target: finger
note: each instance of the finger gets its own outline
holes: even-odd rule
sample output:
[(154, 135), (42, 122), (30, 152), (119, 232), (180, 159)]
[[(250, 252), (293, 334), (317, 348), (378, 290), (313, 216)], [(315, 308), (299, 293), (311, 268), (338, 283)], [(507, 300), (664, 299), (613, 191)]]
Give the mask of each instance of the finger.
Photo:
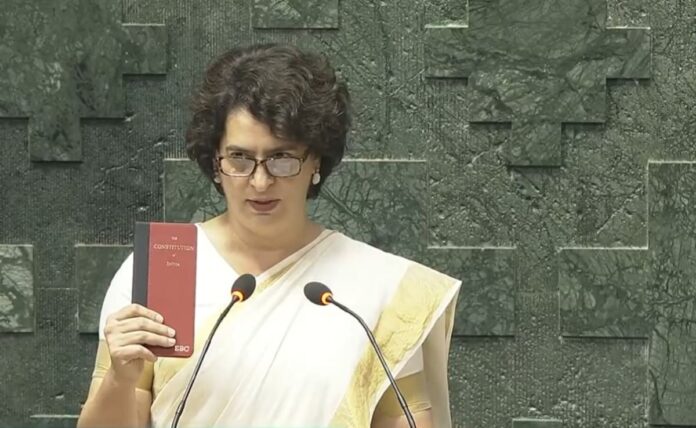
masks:
[(147, 345), (165, 347), (172, 347), (175, 343), (175, 339), (170, 337), (163, 336), (145, 331), (134, 331), (132, 332), (122, 334), (115, 338), (114, 343), (119, 347), (124, 347), (130, 345)]
[(116, 321), (121, 321), (126, 319), (138, 317), (142, 317), (150, 319), (159, 322), (163, 322), (163, 316), (156, 312), (141, 305), (133, 303), (123, 308), (114, 314)]
[(165, 325), (144, 317), (137, 317), (124, 320), (119, 322), (117, 330), (121, 333), (126, 333), (136, 331), (145, 331), (154, 333), (163, 336), (174, 337), (176, 333), (175, 330)]
[(156, 362), (157, 358), (151, 351), (144, 346), (140, 345), (129, 345), (116, 349), (111, 355), (112, 359), (126, 363), (138, 359), (142, 359), (151, 362)]

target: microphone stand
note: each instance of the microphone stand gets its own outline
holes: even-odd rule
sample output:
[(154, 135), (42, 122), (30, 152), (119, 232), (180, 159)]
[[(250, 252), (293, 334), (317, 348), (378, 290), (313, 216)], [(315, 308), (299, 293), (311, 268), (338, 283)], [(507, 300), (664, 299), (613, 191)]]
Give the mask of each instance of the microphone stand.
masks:
[(394, 378), (371, 331), (362, 318), (355, 312), (335, 300), (331, 296), (327, 298), (327, 300), (345, 312), (357, 319), (365, 331), (386, 373), (400, 405), (404, 412), (410, 428), (417, 428), (414, 419), (402, 394), (398, 387)]
[(236, 302), (240, 300), (237, 296), (233, 296), (233, 297), (228, 305), (223, 311), (218, 318), (210, 333), (202, 350), (190, 380), (187, 386), (181, 401), (176, 409), (174, 417), (172, 421), (171, 428), (176, 428), (183, 412), (185, 404), (187, 400), (198, 372), (201, 366), (214, 334), (221, 322)]

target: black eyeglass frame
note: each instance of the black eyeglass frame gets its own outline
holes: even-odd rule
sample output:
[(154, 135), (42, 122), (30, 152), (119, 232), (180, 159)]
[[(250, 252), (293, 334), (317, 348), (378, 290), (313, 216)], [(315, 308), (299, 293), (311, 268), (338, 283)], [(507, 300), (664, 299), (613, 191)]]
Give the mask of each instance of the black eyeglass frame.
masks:
[[(241, 178), (250, 177), (254, 175), (259, 165), (263, 165), (269, 176), (276, 178), (287, 178), (299, 175), (305, 162), (308, 158), (311, 151), (308, 149), (302, 156), (284, 155), (280, 156), (276, 155), (267, 157), (260, 160), (250, 156), (218, 156), (215, 158), (217, 162), (217, 170), (222, 174), (230, 177)], [(277, 176), (271, 173), (265, 163), (271, 160), (277, 160), (280, 159), (294, 159), (300, 162), (299, 168), (296, 174), (282, 176)], [(228, 158), (244, 159), (252, 161), (256, 164), (255, 165), (248, 174), (228, 174), (222, 169), (221, 162), (224, 159), (230, 159)]]

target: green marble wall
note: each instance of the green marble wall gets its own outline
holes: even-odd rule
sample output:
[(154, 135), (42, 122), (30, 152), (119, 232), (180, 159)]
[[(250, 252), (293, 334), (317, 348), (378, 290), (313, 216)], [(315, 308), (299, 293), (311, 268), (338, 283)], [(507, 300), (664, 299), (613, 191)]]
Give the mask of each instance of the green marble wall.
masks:
[(347, 160), (329, 180), (321, 198), (308, 207), (314, 218), (382, 248), (416, 259), (462, 279), (450, 364), (452, 407), (455, 427), (632, 427), (696, 425), (696, 287), (692, 265), (696, 252), (696, 130), (692, 114), (696, 107), (696, 2), (621, 0), (396, 0), (384, 1), (236, 0), (232, 2), (166, 0), (5, 0), (0, 15), (0, 350), (0, 426), (73, 426), (89, 382), (95, 350), (99, 306), (108, 280), (130, 249), (135, 220), (203, 221), (221, 210), (224, 203), (184, 155), (182, 143), (188, 97), (210, 58), (233, 45), (277, 40), (327, 52), (352, 90), (356, 115)]

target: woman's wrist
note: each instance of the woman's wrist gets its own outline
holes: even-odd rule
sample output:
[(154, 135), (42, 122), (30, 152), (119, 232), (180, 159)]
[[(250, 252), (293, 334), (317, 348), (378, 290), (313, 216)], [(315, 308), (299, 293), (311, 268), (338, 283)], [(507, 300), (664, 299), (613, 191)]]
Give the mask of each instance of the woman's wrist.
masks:
[(118, 375), (118, 373), (113, 369), (112, 365), (107, 371), (104, 378), (104, 382), (108, 384), (111, 388), (115, 388), (121, 390), (135, 390), (138, 380), (136, 379), (125, 378)]

